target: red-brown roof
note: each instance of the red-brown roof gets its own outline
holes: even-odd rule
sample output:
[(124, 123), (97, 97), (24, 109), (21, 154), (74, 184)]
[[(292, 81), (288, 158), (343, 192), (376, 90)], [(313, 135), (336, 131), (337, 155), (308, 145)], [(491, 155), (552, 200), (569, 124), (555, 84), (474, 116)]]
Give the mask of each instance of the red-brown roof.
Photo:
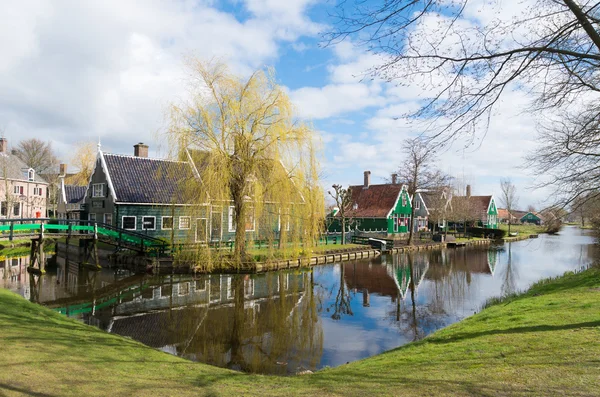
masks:
[(400, 184), (381, 184), (377, 185), (370, 185), (367, 189), (362, 185), (348, 187), (352, 193), (352, 203), (347, 211), (347, 216), (361, 218), (386, 218), (388, 214), (395, 204), (402, 187)]
[(484, 219), (486, 217), (492, 196), (471, 196), (470, 197), (464, 196), (454, 196), (452, 200), (456, 202), (460, 203), (468, 198), (469, 202), (469, 208), (472, 213), (477, 215), (480, 219)]

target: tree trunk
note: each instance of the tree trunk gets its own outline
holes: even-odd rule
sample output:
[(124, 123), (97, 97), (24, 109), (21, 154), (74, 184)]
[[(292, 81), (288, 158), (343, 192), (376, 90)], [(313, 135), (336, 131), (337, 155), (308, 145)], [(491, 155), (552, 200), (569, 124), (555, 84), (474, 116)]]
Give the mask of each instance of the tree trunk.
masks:
[(346, 244), (345, 237), (345, 230), (346, 220), (344, 215), (341, 215), (341, 244), (344, 245)]

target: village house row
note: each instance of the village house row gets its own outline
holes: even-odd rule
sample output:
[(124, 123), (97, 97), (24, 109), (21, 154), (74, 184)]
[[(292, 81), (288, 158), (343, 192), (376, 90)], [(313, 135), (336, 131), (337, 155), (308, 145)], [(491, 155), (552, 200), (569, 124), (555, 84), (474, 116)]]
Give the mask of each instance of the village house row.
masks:
[[(192, 204), (184, 198), (184, 187), (200, 179), (198, 171), (203, 161), (186, 151), (187, 159), (183, 161), (148, 158), (148, 145), (141, 143), (134, 145), (134, 155), (106, 154), (99, 147), (93, 173), (87, 186), (69, 185), (66, 165), (61, 163), (56, 180), (58, 197), (56, 205), (48, 207), (50, 183), (7, 150), (7, 138), (0, 138), (0, 169), (4, 184), (0, 184), (0, 195), (4, 198), (0, 207), (0, 218), (18, 219), (52, 217), (60, 219), (89, 220), (167, 240), (179, 241), (192, 239), (197, 242), (212, 241), (232, 241), (235, 234), (235, 214), (230, 202), (212, 203), (204, 205)], [(399, 184), (395, 177), (388, 184), (370, 184), (370, 171), (365, 171), (363, 185), (351, 186), (352, 204), (347, 213), (353, 220), (353, 229), (399, 234), (408, 232), (412, 202), (405, 185)], [(475, 225), (487, 228), (497, 228), (501, 211), (497, 207), (493, 196), (471, 196), (469, 186), (465, 196), (453, 196), (444, 191), (440, 198), (429, 192), (418, 192), (415, 202), (414, 230), (432, 230), (434, 214), (441, 206), (445, 212), (462, 201), (468, 202), (474, 214)], [(277, 236), (281, 229), (290, 230), (290, 216), (279, 216), (266, 222), (255, 219), (250, 210), (244, 225), (251, 239), (264, 239), (266, 233)], [(435, 229), (442, 229), (448, 225), (446, 219), (437, 217)], [(526, 213), (520, 221), (535, 221), (534, 214)], [(336, 222), (329, 222), (329, 232), (340, 231)]]

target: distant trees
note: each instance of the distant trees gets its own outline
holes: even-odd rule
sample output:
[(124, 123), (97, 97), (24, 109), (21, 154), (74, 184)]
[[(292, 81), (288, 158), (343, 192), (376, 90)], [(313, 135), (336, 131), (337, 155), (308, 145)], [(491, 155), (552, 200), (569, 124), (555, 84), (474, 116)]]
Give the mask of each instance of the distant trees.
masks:
[(407, 244), (411, 246), (413, 237), (415, 205), (417, 192), (421, 190), (438, 189), (442, 186), (446, 186), (449, 181), (449, 177), (436, 168), (434, 160), (436, 151), (434, 147), (425, 139), (421, 137), (410, 139), (406, 139), (403, 144), (403, 148), (406, 158), (399, 167), (397, 172), (401, 181), (407, 184), (409, 196), (412, 197), (409, 233)]
[(501, 195), (500, 200), (506, 208), (508, 215), (508, 233), (510, 234), (511, 230), (512, 216), (512, 212), (515, 208), (518, 202), (518, 198), (515, 185), (514, 185), (509, 178), (500, 180), (501, 191)]
[(53, 150), (51, 141), (45, 141), (35, 138), (21, 140), (13, 150), (15, 155), (21, 159), (25, 164), (35, 170), (36, 174), (42, 174), (53, 170), (58, 164), (58, 160)]

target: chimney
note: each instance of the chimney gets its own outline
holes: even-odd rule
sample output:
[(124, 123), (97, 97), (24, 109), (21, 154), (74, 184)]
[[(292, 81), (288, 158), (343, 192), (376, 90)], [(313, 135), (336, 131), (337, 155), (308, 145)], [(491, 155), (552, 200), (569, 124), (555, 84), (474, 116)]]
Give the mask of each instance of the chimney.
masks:
[(8, 143), (6, 138), (2, 137), (0, 139), (0, 153), (4, 153), (4, 154), (8, 152)]
[(369, 171), (364, 171), (364, 188), (368, 188), (370, 185), (370, 176), (371, 172)]
[(135, 145), (134, 146), (134, 156), (139, 157), (147, 158), (148, 156), (148, 150), (149, 146), (141, 142)]
[(66, 164), (62, 164), (62, 162), (59, 166), (59, 176), (63, 177), (66, 176), (67, 166)]
[(393, 185), (397, 184), (397, 180), (398, 174), (395, 173), (391, 175), (392, 177), (392, 183)]
[(468, 185), (466, 187), (466, 196), (469, 197), (471, 196), (471, 187), (472, 186)]

